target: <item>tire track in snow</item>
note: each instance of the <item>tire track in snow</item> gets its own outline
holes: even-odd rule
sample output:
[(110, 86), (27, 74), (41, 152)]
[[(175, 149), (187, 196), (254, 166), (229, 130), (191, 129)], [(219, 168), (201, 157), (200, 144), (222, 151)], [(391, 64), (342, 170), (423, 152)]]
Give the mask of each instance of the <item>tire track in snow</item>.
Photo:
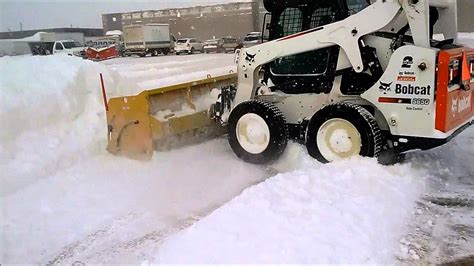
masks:
[[(48, 261), (47, 265), (72, 264), (81, 263), (79, 264), (90, 263), (107, 263), (105, 260), (113, 258), (123, 253), (129, 254), (136, 250), (140, 250), (149, 245), (158, 244), (171, 235), (190, 226), (200, 219), (200, 217), (194, 216), (183, 219), (173, 222), (173, 225), (160, 230), (154, 230), (133, 238), (129, 240), (117, 243), (101, 250), (96, 251), (95, 246), (98, 242), (116, 234), (121, 234), (120, 229), (128, 224), (132, 223), (138, 216), (132, 213), (120, 219), (116, 220), (110, 224), (88, 235), (84, 238), (65, 247), (52, 259)], [(94, 251), (89, 255), (86, 253)]]
[[(184, 229), (189, 227), (199, 220), (201, 217), (190, 217), (185, 219), (179, 220), (176, 225), (160, 230), (155, 230), (133, 239), (122, 243), (119, 243), (101, 251), (95, 253), (93, 257), (89, 256), (86, 261), (91, 261), (94, 263), (108, 263), (103, 259), (109, 259), (120, 254), (125, 253), (131, 254), (134, 251), (140, 250), (147, 246), (154, 245), (154, 244), (159, 245), (169, 236), (174, 234)], [(95, 257), (102, 259), (99, 261), (91, 260)]]
[(81, 240), (76, 241), (69, 245), (65, 247), (52, 259), (47, 261), (47, 265), (56, 265), (64, 263), (68, 260), (73, 258), (83, 252), (87, 251), (97, 240), (102, 239), (113, 234), (116, 230), (115, 229), (123, 226), (128, 223), (138, 215), (131, 213), (124, 217), (113, 221), (112, 223), (88, 235)]
[[(70, 264), (76, 264), (83, 265), (88, 263), (101, 264), (110, 264), (119, 261), (113, 261), (124, 255), (131, 254), (136, 251), (142, 251), (148, 247), (152, 247), (155, 252), (165, 239), (189, 227), (221, 206), (226, 203), (210, 207), (195, 215), (182, 219), (176, 220), (172, 219), (170, 224), (166, 224), (164, 228), (148, 231), (125, 241), (116, 241), (104, 248), (96, 248), (104, 242), (109, 245), (110, 240), (109, 238), (119, 234), (123, 234), (123, 228), (127, 226), (134, 227), (134, 222), (140, 218), (139, 214), (131, 213), (122, 218), (114, 220), (112, 223), (63, 248), (54, 258), (48, 261), (47, 265)], [(265, 170), (266, 176), (248, 186), (253, 186), (265, 181), (269, 177), (273, 176), (281, 171), (269, 165)]]

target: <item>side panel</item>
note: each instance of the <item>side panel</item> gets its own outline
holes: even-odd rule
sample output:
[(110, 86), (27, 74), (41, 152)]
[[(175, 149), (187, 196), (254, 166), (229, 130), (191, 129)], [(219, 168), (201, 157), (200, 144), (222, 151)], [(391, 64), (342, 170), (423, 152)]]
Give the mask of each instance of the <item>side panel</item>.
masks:
[(131, 26), (129, 27), (124, 27), (124, 32), (123, 37), (124, 35), (124, 41), (126, 49), (143, 48), (143, 37), (144, 39), (143, 32), (143, 27), (141, 26)]
[(398, 135), (420, 137), (431, 137), (434, 135), (435, 121), (435, 84), (436, 62), (437, 50), (407, 45), (396, 50), (389, 62), (388, 66), (379, 81), (361, 96), (377, 107), (384, 116), (387, 121), (390, 130), (393, 135)]
[(165, 48), (170, 46), (170, 41), (169, 26), (167, 25), (145, 25), (143, 29), (144, 33), (144, 38), (145, 44), (147, 48)]
[[(464, 124), (468, 120), (472, 120), (474, 116), (474, 107), (472, 104), (474, 100), (474, 93), (472, 92), (474, 88), (474, 78), (471, 76), (469, 81), (470, 85), (470, 90), (465, 90), (461, 87), (462, 79), (455, 82), (450, 82), (451, 75), (461, 77), (464, 63), (470, 73), (474, 67), (474, 50), (460, 48), (440, 52), (439, 57), (438, 74), (437, 87), (438, 85), (436, 112), (436, 129), (442, 132), (449, 132)], [(466, 59), (463, 58), (463, 53), (466, 53)]]

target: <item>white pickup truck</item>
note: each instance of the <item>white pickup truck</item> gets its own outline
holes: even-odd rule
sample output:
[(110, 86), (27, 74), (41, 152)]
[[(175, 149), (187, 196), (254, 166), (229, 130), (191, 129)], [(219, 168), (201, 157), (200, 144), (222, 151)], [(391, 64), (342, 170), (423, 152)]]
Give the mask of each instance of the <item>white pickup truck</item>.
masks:
[(58, 40), (60, 41), (55, 41), (52, 48), (52, 54), (66, 54), (71, 56), (75, 55), (73, 56), (85, 57), (85, 48), (79, 43), (73, 40)]

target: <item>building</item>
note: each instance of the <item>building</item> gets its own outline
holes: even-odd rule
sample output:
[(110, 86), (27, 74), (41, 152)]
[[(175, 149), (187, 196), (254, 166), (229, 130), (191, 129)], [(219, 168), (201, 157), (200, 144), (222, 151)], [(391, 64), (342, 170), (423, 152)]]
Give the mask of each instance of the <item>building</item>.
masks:
[(458, 31), (461, 32), (474, 32), (474, 20), (472, 16), (474, 12), (474, 1), (472, 0), (457, 0), (458, 8)]
[(258, 2), (241, 2), (208, 6), (198, 6), (186, 8), (181, 8), (158, 10), (137, 11), (133, 12), (106, 14), (102, 15), (103, 27), (105, 32), (112, 30), (123, 30), (123, 26), (136, 24), (157, 23), (164, 23), (169, 24), (171, 33), (178, 38), (181, 37), (195, 37), (203, 40), (217, 37), (221, 37), (230, 35), (239, 37), (243, 36), (252, 31), (260, 31), (259, 15), (260, 9), (264, 7)]
[(25, 30), (21, 31), (0, 32), (0, 39), (20, 39), (32, 36), (39, 32), (54, 32), (57, 40), (62, 40), (67, 39), (76, 41), (83, 45), (89, 40), (93, 40), (100, 36), (104, 35), (103, 29), (93, 28), (53, 28), (51, 29)]

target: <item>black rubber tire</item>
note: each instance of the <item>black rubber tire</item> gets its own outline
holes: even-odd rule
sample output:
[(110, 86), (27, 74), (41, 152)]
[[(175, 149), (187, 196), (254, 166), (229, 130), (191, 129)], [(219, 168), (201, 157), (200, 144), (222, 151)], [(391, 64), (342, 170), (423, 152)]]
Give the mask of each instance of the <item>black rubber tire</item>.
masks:
[(139, 54), (139, 57), (145, 57), (146, 56), (146, 52), (145, 54)]
[[(272, 104), (267, 102), (256, 100), (249, 100), (251, 101), (242, 102), (233, 109), (228, 120), (228, 140), (231, 147), (234, 152), (240, 159), (253, 164), (263, 164), (268, 163), (280, 157), (286, 148), (289, 136), (288, 129), (285, 118), (278, 108)], [(264, 119), (270, 131), (270, 139), (269, 144), (265, 150), (258, 154), (249, 153), (239, 143), (236, 133), (236, 129), (237, 123), (243, 115), (252, 113), (257, 115)]]
[(188, 54), (193, 54), (194, 53), (194, 49), (193, 46), (189, 52), (188, 50)]
[(154, 50), (151, 52), (151, 56), (153, 57), (158, 56), (159, 53), (158, 50)]
[(380, 129), (373, 115), (364, 108), (358, 105), (350, 103), (338, 103), (326, 106), (314, 114), (309, 123), (307, 128), (306, 141), (306, 146), (309, 154), (314, 158), (323, 163), (327, 163), (329, 162), (321, 153), (317, 144), (317, 133), (320, 127), (327, 121), (334, 118), (338, 118), (343, 119), (351, 123), (358, 130), (361, 137), (361, 148), (360, 155), (367, 157), (378, 157), (381, 151), (383, 143), (382, 144), (383, 137)]
[(177, 52), (174, 54), (179, 55), (180, 55), (180, 52)]
[(167, 49), (165, 49), (162, 51), (163, 55), (168, 55), (170, 51)]

